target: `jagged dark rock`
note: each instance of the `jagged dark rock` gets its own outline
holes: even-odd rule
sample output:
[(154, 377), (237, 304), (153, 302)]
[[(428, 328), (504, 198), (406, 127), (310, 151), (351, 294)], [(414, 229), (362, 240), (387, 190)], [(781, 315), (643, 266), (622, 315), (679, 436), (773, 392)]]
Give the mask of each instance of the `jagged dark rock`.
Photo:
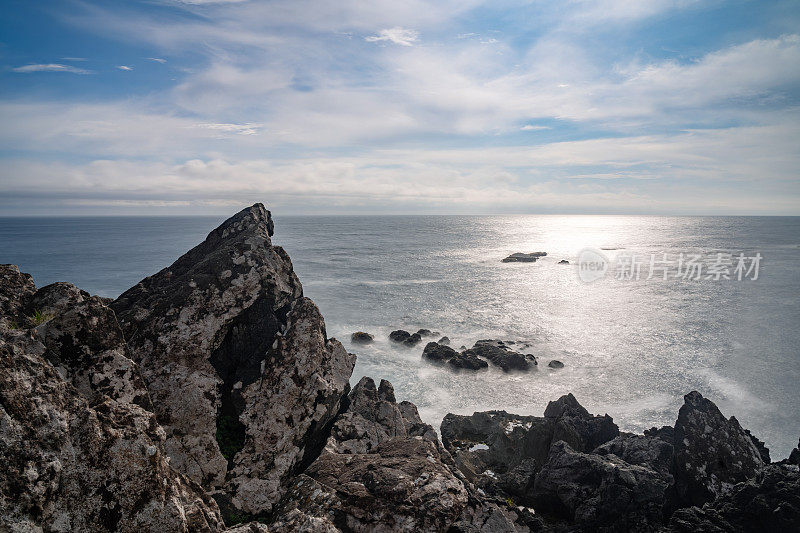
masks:
[(503, 371), (508, 372), (513, 370), (526, 371), (534, 368), (537, 364), (535, 356), (516, 352), (508, 348), (503, 341), (491, 340), (478, 340), (472, 348), (463, 352), (465, 354), (469, 356), (477, 356), (486, 359), (496, 366), (500, 367)]
[(442, 336), (438, 341), (437, 340), (438, 344), (447, 345), (449, 345), (451, 341), (450, 342), (450, 338), (446, 336)]
[(36, 289), (31, 274), (21, 273), (16, 265), (0, 264), (0, 325), (5, 325), (11, 329), (15, 329), (33, 326), (30, 318), (23, 312)]
[(628, 463), (634, 465), (646, 466), (656, 471), (669, 476), (671, 481), (670, 473), (672, 466), (674, 452), (672, 444), (656, 437), (626, 434), (615, 438), (595, 448), (592, 453), (600, 455), (614, 455)]
[(614, 455), (603, 456), (576, 452), (563, 441), (557, 441), (551, 448), (548, 460), (536, 477), (532, 492), (533, 504), (539, 513), (553, 515), (573, 523), (585, 530), (596, 531), (606, 528), (616, 531), (642, 531), (655, 530), (661, 523), (665, 498), (671, 479), (647, 467), (628, 464)]
[(173, 265), (146, 279), (124, 293), (112, 304), (152, 397), (156, 415), (167, 433), (166, 448), (173, 466), (210, 490), (221, 491), (234, 508), (253, 515), (268, 513), (280, 497), (289, 476), (305, 457), (318, 453), (346, 392), (355, 357), (347, 353), (338, 341), (326, 337), (324, 321), (314, 303), (302, 296), (302, 287), (284, 250), (271, 244), (273, 225), (269, 212), (259, 203), (233, 216), (209, 234), (205, 241), (179, 258)]
[(547, 252), (520, 253), (519, 252), (509, 255), (501, 261), (505, 263), (514, 262), (536, 262), (539, 258), (547, 255)]
[(771, 464), (758, 471), (753, 478), (735, 485), (714, 501), (706, 504), (701, 508), (695, 506), (677, 510), (672, 516), (669, 522), (670, 531), (680, 533), (745, 532), (749, 533), (772, 532), (793, 532), (800, 531), (800, 474), (796, 465), (782, 464)]
[(618, 436), (619, 432), (611, 417), (590, 415), (571, 394), (549, 404), (544, 417), (514, 415), (501, 411), (488, 411), (468, 416), (449, 414), (444, 418), (441, 428), (442, 441), (466, 477), (488, 492), (503, 498), (511, 498), (526, 505), (531, 503), (532, 496), (531, 489), (535, 477), (548, 458), (552, 444), (559, 440), (565, 440), (575, 449), (582, 452), (590, 452), (600, 445)]
[(374, 338), (371, 334), (364, 332), (358, 331), (360, 332), (354, 332), (351, 336), (351, 342), (355, 344), (370, 344), (374, 342)]
[(552, 360), (548, 363), (548, 367), (556, 369), (559, 369), (564, 367), (564, 363), (560, 361), (556, 360)]
[(674, 432), (675, 470), (675, 486), (678, 498), (685, 504), (700, 506), (728, 492), (733, 485), (753, 478), (759, 468), (764, 465), (760, 452), (750, 437), (741, 427), (735, 418), (726, 419), (713, 402), (705, 398), (696, 390), (684, 396), (685, 403), (680, 409)]
[(560, 264), (568, 265), (570, 264), (568, 260), (561, 260), (557, 263)]
[(798, 465), (800, 465), (800, 442), (798, 442), (798, 446), (792, 450), (789, 457), (787, 461), (791, 464)]

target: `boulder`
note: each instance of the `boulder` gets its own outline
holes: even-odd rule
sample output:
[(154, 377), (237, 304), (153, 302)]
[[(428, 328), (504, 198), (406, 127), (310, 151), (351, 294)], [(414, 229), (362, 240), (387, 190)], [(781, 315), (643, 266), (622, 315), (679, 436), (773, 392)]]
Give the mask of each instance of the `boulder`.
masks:
[(555, 369), (559, 369), (564, 367), (564, 363), (561, 362), (557, 360), (552, 360), (548, 363), (548, 367), (551, 368)]
[(402, 344), (407, 347), (412, 347), (418, 345), (422, 341), (422, 337), (417, 333), (412, 334), (403, 341), (402, 340)]
[(450, 367), (457, 370), (479, 370), (488, 368), (488, 363), (471, 353), (458, 353), (455, 357), (450, 358), (447, 362)]
[(535, 252), (531, 253), (514, 253), (508, 256), (501, 261), (505, 263), (514, 262), (536, 262), (539, 258), (547, 255), (547, 252)]
[(390, 340), (396, 343), (401, 343), (408, 339), (412, 335), (408, 331), (402, 330), (394, 330), (389, 335)]
[(351, 342), (355, 344), (370, 344), (374, 342), (374, 337), (370, 333), (360, 331), (352, 333), (351, 338)]
[(429, 361), (437, 363), (444, 363), (454, 357), (458, 356), (460, 352), (457, 352), (451, 347), (434, 342), (429, 342), (425, 347), (422, 354), (423, 358)]
[(438, 333), (430, 331), (429, 329), (421, 328), (416, 333), (422, 337), (428, 337), (436, 335)]
[(442, 364), (446, 363), (453, 369), (477, 370), (489, 367), (488, 363), (482, 360), (472, 353), (460, 353), (449, 347), (435, 342), (429, 342), (426, 346), (421, 357), (433, 363)]
[(568, 265), (570, 264), (568, 260), (561, 260), (557, 263), (560, 264)]
[(660, 526), (669, 480), (663, 475), (647, 467), (629, 464), (614, 455), (603, 456), (578, 452), (562, 441), (553, 444), (547, 461), (536, 477), (532, 493), (533, 504), (538, 513), (555, 516), (572, 522), (586, 530), (595, 531), (607, 528), (616, 531), (642, 531), (655, 530)]
[(700, 506), (728, 492), (733, 485), (755, 477), (756, 472), (764, 465), (760, 452), (750, 437), (735, 418), (726, 419), (713, 402), (703, 397), (699, 392), (693, 391), (684, 397), (685, 403), (680, 409), (674, 432), (675, 467), (674, 471), (676, 494), (684, 504)]
[(437, 340), (438, 344), (447, 345), (449, 345), (451, 341), (450, 342), (450, 338), (446, 336), (442, 336), (438, 341)]
[(537, 364), (536, 358), (532, 355), (518, 353), (506, 347), (504, 341), (490, 340), (478, 340), (472, 348), (463, 352), (465, 354), (480, 357), (486, 359), (496, 366), (500, 367), (503, 371), (508, 372), (513, 370), (526, 371), (534, 368)]
[(283, 249), (271, 244), (273, 225), (270, 213), (258, 203), (229, 218), (202, 242), (164, 270), (145, 279), (111, 303), (152, 398), (156, 416), (166, 431), (166, 451), (172, 460), (172, 466), (217, 495), (225, 508), (255, 515), (268, 513), (281, 496), (294, 469), (319, 453), (345, 393), (356, 356), (347, 353), (338, 341), (327, 338), (324, 322), (314, 303), (302, 296), (302, 288)]

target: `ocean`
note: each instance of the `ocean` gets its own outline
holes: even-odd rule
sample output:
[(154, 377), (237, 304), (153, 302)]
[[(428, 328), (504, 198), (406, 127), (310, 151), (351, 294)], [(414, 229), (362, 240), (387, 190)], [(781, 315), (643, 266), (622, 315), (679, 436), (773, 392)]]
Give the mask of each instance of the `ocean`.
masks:
[[(774, 460), (787, 456), (800, 434), (800, 217), (505, 216), (371, 216), (295, 217), (275, 215), (275, 242), (288, 250), (305, 292), (322, 309), (328, 332), (358, 356), (352, 383), (364, 375), (391, 380), (398, 398), (414, 401), (424, 419), (438, 428), (444, 414), (500, 409), (520, 414), (541, 415), (547, 403), (570, 391), (591, 413), (609, 413), (623, 430), (639, 432), (652, 426), (673, 425), (684, 394), (696, 389), (716, 403), (727, 417), (732, 415), (769, 446)], [(60, 218), (0, 218), (0, 262), (17, 264), (40, 285), (67, 280), (92, 293), (113, 298), (144, 277), (163, 268), (204, 238), (224, 217), (132, 217)], [(391, 330), (429, 328), (449, 337), (455, 348), (489, 338), (523, 341), (540, 362), (535, 372), (506, 374), (495, 367), (475, 373), (456, 373), (421, 360), (424, 343), (410, 349), (391, 344), (387, 337)], [(534, 263), (502, 263), (510, 253), (544, 251), (548, 254)], [(588, 258), (601, 258), (605, 268), (600, 278), (587, 283)], [(350, 334), (360, 329), (375, 335), (376, 343), (368, 346), (351, 345)], [(564, 362), (564, 369), (549, 369), (551, 359)], [(702, 264), (699, 278), (688, 266)]]

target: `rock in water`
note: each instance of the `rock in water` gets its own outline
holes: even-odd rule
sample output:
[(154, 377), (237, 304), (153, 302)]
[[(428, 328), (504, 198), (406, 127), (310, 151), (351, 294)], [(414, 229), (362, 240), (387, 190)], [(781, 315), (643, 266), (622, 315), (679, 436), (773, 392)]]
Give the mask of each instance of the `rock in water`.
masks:
[(273, 226), (270, 213), (258, 203), (228, 219), (202, 242), (165, 269), (125, 292), (112, 304), (152, 397), (155, 412), (166, 433), (166, 449), (175, 468), (210, 490), (224, 488), (226, 504), (253, 515), (269, 512), (282, 494), (288, 475), (304, 461), (310, 461), (323, 445), (329, 426), (349, 388), (348, 380), (356, 359), (337, 341), (326, 337), (324, 322), (314, 303), (302, 296), (302, 287), (283, 248), (271, 245)]
[(402, 330), (395, 330), (390, 333), (389, 337), (392, 341), (397, 343), (401, 343), (407, 340), (411, 335), (408, 331)]
[(488, 367), (488, 363), (480, 359), (475, 355), (470, 353), (460, 353), (449, 347), (435, 342), (429, 342), (425, 347), (422, 355), (423, 359), (439, 364), (447, 363), (452, 368), (457, 370), (462, 369), (473, 370), (477, 370)]
[(493, 364), (499, 367), (505, 372), (514, 371), (512, 370), (525, 371), (530, 370), (538, 364), (535, 356), (516, 352), (508, 348), (503, 341), (491, 340), (478, 340), (471, 349), (461, 352), (467, 356), (477, 356), (488, 360)]
[(374, 337), (370, 334), (362, 331), (357, 331), (359, 332), (354, 332), (351, 336), (351, 342), (355, 344), (370, 344), (374, 341)]
[(501, 261), (505, 263), (514, 262), (536, 262), (539, 258), (547, 255), (547, 252), (535, 252), (531, 253), (515, 253), (508, 256)]
[(684, 396), (685, 402), (679, 411), (674, 433), (675, 463), (675, 484), (678, 497), (687, 504), (699, 506), (728, 492), (734, 484), (753, 478), (763, 463), (760, 452), (750, 437), (735, 418), (726, 419), (713, 402), (703, 397), (699, 392), (694, 391)]
[(68, 284), (53, 284), (34, 293), (27, 274), (16, 283), (0, 283), (0, 302), (22, 315), (34, 308), (45, 321), (36, 328), (10, 327), (0, 319), (0, 456), (0, 531), (220, 531), (225, 529), (216, 503), (199, 486), (171, 469), (164, 445), (165, 434), (153, 414), (144, 408), (150, 403), (136, 364), (127, 357), (126, 347), (113, 313), (102, 301)]

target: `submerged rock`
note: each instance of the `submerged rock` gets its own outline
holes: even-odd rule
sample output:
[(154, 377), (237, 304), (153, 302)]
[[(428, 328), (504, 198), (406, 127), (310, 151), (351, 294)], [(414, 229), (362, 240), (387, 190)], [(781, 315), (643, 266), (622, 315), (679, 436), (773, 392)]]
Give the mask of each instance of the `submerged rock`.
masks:
[(561, 260), (557, 263), (560, 264), (568, 265), (570, 264), (568, 260)]
[(351, 342), (355, 344), (370, 344), (374, 342), (374, 338), (371, 334), (361, 331), (357, 331), (359, 332), (354, 332), (351, 336)]
[(547, 255), (547, 252), (535, 252), (531, 253), (514, 253), (508, 256), (501, 261), (505, 263), (514, 262), (536, 262), (539, 258)]
[(564, 367), (564, 363), (561, 362), (557, 360), (552, 360), (548, 363), (548, 367), (555, 369), (565, 368)]
[(172, 459), (172, 466), (210, 490), (217, 489), (226, 505), (254, 515), (269, 512), (281, 496), (287, 480), (300, 462), (319, 451), (346, 392), (355, 359), (338, 341), (326, 337), (324, 322), (314, 303), (302, 296), (302, 288), (283, 249), (271, 244), (273, 225), (270, 213), (259, 203), (230, 218), (209, 234), (205, 241), (182, 256), (175, 263), (125, 292), (112, 304), (150, 392), (156, 415), (166, 431), (166, 450)]
[(449, 345), (451, 341), (450, 342), (450, 338), (446, 336), (442, 336), (438, 341), (437, 340), (438, 344), (447, 345)]

